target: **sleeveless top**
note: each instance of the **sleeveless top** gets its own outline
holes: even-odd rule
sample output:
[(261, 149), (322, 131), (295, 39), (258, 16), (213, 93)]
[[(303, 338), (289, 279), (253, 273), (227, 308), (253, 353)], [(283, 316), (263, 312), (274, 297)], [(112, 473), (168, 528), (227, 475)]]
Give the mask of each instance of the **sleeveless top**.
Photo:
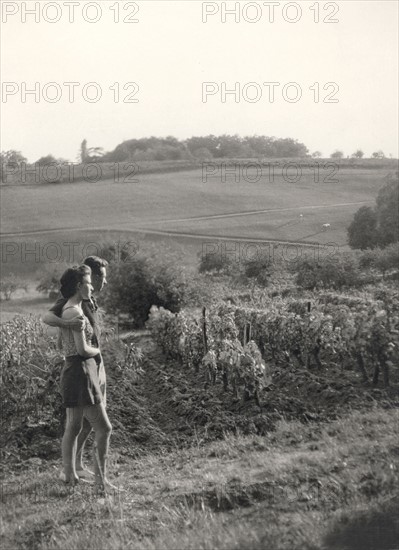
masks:
[[(101, 330), (103, 322), (102, 318), (102, 314), (93, 295), (90, 300), (82, 300), (82, 306), (83, 314), (89, 321), (93, 329), (92, 339), (87, 341), (94, 347), (100, 347)], [(49, 310), (59, 317), (61, 317), (63, 309), (68, 300), (66, 299), (60, 294), (55, 304)]]
[[(60, 328), (62, 344), (63, 351), (66, 357), (70, 356), (79, 355), (74, 341), (73, 332), (71, 328)], [(63, 308), (62, 312), (68, 309), (75, 309), (78, 314), (79, 312), (79, 317), (85, 319), (85, 326), (83, 332), (83, 336), (86, 342), (91, 342), (94, 334), (94, 331), (88, 319), (83, 313), (82, 309), (77, 306), (69, 306), (68, 308)]]

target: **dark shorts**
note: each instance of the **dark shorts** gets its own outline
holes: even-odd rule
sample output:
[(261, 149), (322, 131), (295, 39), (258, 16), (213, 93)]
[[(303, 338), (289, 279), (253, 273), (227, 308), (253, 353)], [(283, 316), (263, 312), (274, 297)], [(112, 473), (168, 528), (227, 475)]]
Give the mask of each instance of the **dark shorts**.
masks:
[(68, 408), (73, 407), (99, 404), (103, 402), (103, 394), (100, 387), (99, 378), (99, 368), (94, 358), (86, 359), (78, 355), (66, 357), (65, 363), (61, 375), (60, 386), (60, 390), (63, 406)]

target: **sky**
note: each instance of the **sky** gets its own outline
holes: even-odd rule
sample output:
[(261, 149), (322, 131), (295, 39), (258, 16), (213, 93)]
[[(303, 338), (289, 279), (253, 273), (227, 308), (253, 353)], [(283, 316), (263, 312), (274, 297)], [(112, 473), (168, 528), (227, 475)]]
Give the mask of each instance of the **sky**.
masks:
[[(32, 163), (47, 154), (75, 162), (82, 139), (87, 139), (88, 146), (112, 150), (125, 139), (171, 135), (183, 140), (194, 135), (222, 134), (257, 135), (294, 138), (327, 157), (337, 148), (349, 156), (359, 148), (368, 156), (380, 149), (388, 156), (398, 157), (398, 3), (394, 0), (316, 1), (276, 2), (274, 7), (264, 2), (203, 2), (199, 0), (125, 2), (121, 0), (89, 2), (53, 1), (2, 1), (1, 46), (1, 150), (17, 149)], [(36, 94), (24, 94), (28, 90), (36, 90)]]

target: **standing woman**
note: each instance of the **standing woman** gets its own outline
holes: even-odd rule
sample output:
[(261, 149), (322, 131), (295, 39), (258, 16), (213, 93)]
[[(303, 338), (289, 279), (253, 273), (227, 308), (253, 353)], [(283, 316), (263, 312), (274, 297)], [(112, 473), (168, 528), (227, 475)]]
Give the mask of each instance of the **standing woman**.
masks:
[(98, 487), (114, 488), (108, 481), (106, 477), (106, 462), (108, 454), (109, 441), (112, 429), (104, 405), (104, 400), (99, 383), (97, 366), (101, 363), (101, 355), (98, 348), (88, 345), (93, 335), (93, 328), (84, 314), (82, 308), (82, 300), (90, 300), (93, 289), (91, 279), (91, 268), (85, 265), (67, 269), (61, 277), (61, 292), (66, 301), (62, 309), (62, 319), (69, 321), (79, 318), (85, 321), (84, 331), (68, 327), (61, 328), (61, 337), (65, 354), (65, 363), (61, 376), (61, 392), (63, 405), (66, 409), (66, 424), (65, 431), (62, 441), (62, 458), (66, 483), (74, 484), (78, 482), (79, 478), (76, 472), (76, 455), (78, 435), (82, 428), (83, 419), (87, 420), (95, 432), (94, 461), (95, 482)]
[[(100, 348), (101, 330), (103, 323), (102, 314), (99, 309), (95, 298), (102, 290), (107, 283), (107, 270), (108, 262), (104, 259), (97, 256), (89, 256), (81, 263), (91, 268), (91, 279), (95, 297), (92, 293), (91, 300), (82, 300), (82, 306), (83, 314), (89, 321), (93, 329), (93, 336), (88, 342), (91, 346)], [(61, 294), (57, 301), (53, 306), (43, 317), (43, 322), (53, 327), (78, 329), (83, 330), (85, 322), (79, 318), (69, 321), (61, 318), (63, 307), (67, 301)], [(88, 420), (84, 417), (81, 431), (78, 436), (75, 469), (79, 478), (89, 480), (93, 480), (94, 473), (83, 466), (83, 450), (92, 428)], [(101, 392), (106, 407), (106, 375), (103, 361), (98, 366), (98, 376)]]

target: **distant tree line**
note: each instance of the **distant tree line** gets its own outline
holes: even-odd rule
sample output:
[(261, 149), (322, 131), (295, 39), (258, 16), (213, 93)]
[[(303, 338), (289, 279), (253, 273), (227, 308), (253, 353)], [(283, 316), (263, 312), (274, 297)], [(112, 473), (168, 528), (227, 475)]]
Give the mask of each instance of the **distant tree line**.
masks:
[[(172, 136), (168, 136), (164, 138), (154, 137), (127, 140), (118, 145), (113, 151), (105, 152), (102, 147), (88, 147), (86, 138), (82, 141), (77, 156), (77, 163), (82, 164), (97, 162), (126, 162), (178, 160), (184, 160), (188, 161), (220, 159), (283, 158), (322, 158), (323, 154), (318, 150), (311, 153), (305, 145), (292, 138), (278, 138), (261, 135), (245, 136), (223, 134), (219, 136), (212, 135), (204, 136), (194, 136), (185, 140), (180, 140)], [(18, 165), (27, 160), (20, 151), (11, 150), (0, 152), (1, 167), (9, 165)], [(36, 160), (34, 164), (45, 166), (53, 163), (60, 164), (67, 163), (65, 159), (54, 157), (51, 153)], [(329, 157), (335, 160), (342, 160), (345, 156), (342, 150), (335, 150)], [(352, 159), (361, 159), (365, 156), (362, 150), (358, 149), (351, 155)], [(386, 159), (382, 150), (372, 153), (372, 159)]]
[(291, 138), (278, 138), (263, 136), (251, 136), (241, 137), (236, 135), (206, 136), (195, 136), (182, 141), (172, 136), (161, 138), (154, 137), (128, 140), (123, 142), (112, 151), (103, 155), (102, 161), (115, 162), (149, 160), (180, 160), (193, 159), (207, 160), (223, 158), (296, 157), (306, 157), (308, 153), (307, 146)]

